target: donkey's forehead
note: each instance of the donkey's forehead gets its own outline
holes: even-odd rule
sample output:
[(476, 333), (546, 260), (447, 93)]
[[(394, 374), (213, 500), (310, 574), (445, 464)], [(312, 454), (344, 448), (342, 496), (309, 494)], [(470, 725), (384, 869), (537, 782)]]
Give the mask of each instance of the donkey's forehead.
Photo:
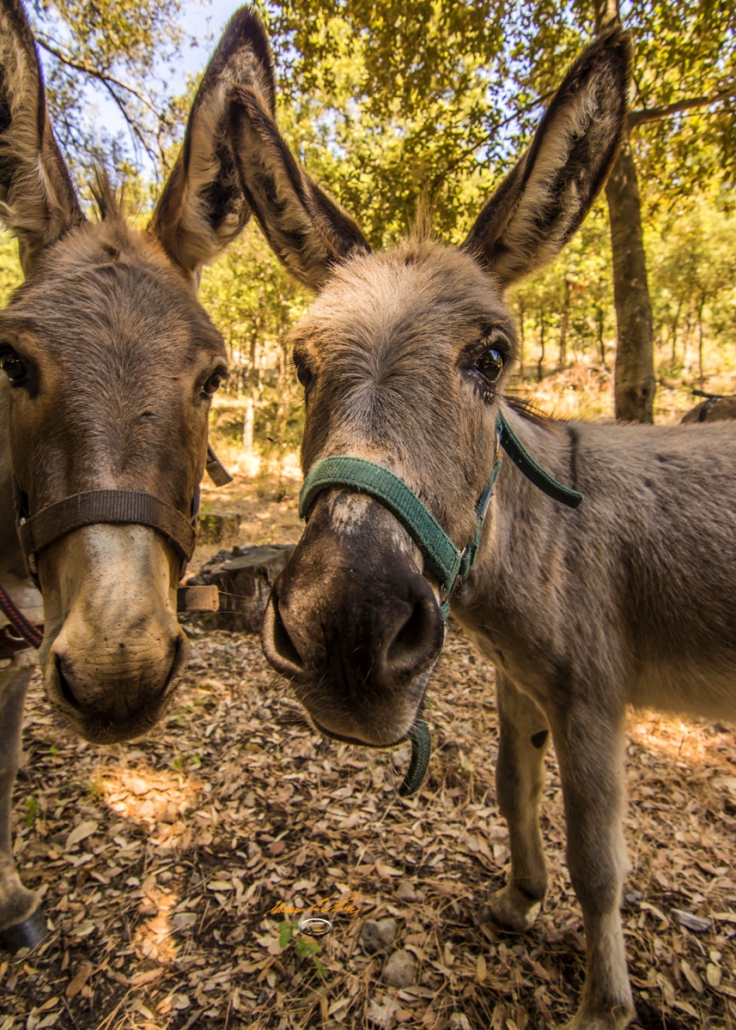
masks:
[(410, 335), (413, 339), (445, 337), (453, 338), (497, 322), (508, 325), (509, 317), (498, 287), (470, 256), (434, 242), (410, 240), (382, 253), (361, 254), (340, 266), (319, 295), (309, 313), (297, 326), (295, 334), (298, 339), (343, 343), (351, 338), (369, 345), (396, 335)]
[(16, 292), (8, 308), (0, 316), (0, 323), (27, 322), (45, 348), (80, 355), (88, 348), (119, 344), (133, 348), (142, 344), (153, 358), (158, 348), (165, 357), (175, 352), (185, 359), (202, 351), (225, 354), (222, 338), (195, 297), (190, 284), (147, 233), (135, 231), (120, 220), (97, 225), (83, 224), (50, 249), (35, 275)]

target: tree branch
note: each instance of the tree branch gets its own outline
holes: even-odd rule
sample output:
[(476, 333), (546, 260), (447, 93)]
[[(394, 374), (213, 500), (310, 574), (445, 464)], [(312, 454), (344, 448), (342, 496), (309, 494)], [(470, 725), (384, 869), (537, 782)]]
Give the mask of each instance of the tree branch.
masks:
[(121, 80), (86, 63), (81, 63), (66, 55), (41, 37), (36, 35), (37, 44), (66, 66), (99, 81), (109, 89), (111, 85), (116, 86), (135, 97), (155, 115), (159, 117), (158, 113), (150, 100), (132, 85)]
[(628, 113), (628, 124), (630, 128), (643, 124), (662, 120), (672, 115), (699, 108), (706, 107), (724, 100), (731, 99), (735, 95), (732, 89), (712, 96), (689, 98), (656, 108), (644, 108)]

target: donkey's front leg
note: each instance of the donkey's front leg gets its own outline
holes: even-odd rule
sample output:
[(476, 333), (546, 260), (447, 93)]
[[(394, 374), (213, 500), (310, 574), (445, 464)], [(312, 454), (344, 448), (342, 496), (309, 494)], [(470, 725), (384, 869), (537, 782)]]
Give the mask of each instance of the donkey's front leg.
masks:
[(501, 812), (508, 824), (511, 854), (511, 871), (506, 886), (495, 894), (492, 900), (493, 919), (501, 926), (519, 932), (526, 931), (532, 923), (546, 892), (547, 878), (539, 820), (539, 808), (543, 784), (543, 761), (548, 739), (548, 723), (543, 713), (531, 698), (519, 690), (499, 669), (496, 674), (500, 740), (496, 772), (497, 795)]
[(571, 879), (583, 912), (586, 943), (586, 976), (581, 1004), (569, 1030), (622, 1030), (636, 1014), (628, 977), (620, 912), (620, 899), (627, 862), (622, 822), (624, 797), (623, 741), (623, 709), (602, 704), (600, 696), (583, 699), (566, 697), (565, 704), (549, 712), (562, 783), (567, 827), (567, 861)]
[(33, 947), (46, 935), (46, 923), (38, 907), (38, 897), (22, 885), (15, 867), (12, 854), (11, 823), (12, 790), (18, 767), (24, 702), (33, 669), (33, 661), (30, 656), (20, 653), (0, 675), (0, 946), (14, 952), (24, 946)]

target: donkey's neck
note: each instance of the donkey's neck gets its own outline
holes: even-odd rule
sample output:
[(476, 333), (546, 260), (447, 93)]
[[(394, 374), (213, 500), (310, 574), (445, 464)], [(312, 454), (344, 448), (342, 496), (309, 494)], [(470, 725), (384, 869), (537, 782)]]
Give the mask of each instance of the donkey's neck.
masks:
[[(525, 624), (532, 598), (543, 606), (545, 594), (554, 590), (554, 572), (559, 567), (570, 528), (566, 523), (577, 518), (576, 512), (552, 499), (530, 481), (505, 452), (501, 450), (501, 465), (487, 517), (477, 560), (466, 582), (453, 599), (453, 611), (487, 653), (502, 664), (502, 640), (515, 635), (514, 612)], [(503, 412), (510, 426), (531, 457), (547, 472), (561, 483), (573, 489), (578, 488), (577, 451), (578, 430), (575, 425), (521, 415), (508, 405), (503, 405)], [(529, 633), (527, 624), (522, 632)]]

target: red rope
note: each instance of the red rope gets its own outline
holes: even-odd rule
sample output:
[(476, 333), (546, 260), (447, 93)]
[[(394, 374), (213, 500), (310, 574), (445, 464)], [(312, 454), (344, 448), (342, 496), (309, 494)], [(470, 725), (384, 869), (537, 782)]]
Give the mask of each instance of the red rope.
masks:
[(41, 646), (43, 635), (34, 624), (29, 621), (2, 586), (0, 586), (0, 608), (7, 618), (16, 633), (30, 645), (37, 649)]

